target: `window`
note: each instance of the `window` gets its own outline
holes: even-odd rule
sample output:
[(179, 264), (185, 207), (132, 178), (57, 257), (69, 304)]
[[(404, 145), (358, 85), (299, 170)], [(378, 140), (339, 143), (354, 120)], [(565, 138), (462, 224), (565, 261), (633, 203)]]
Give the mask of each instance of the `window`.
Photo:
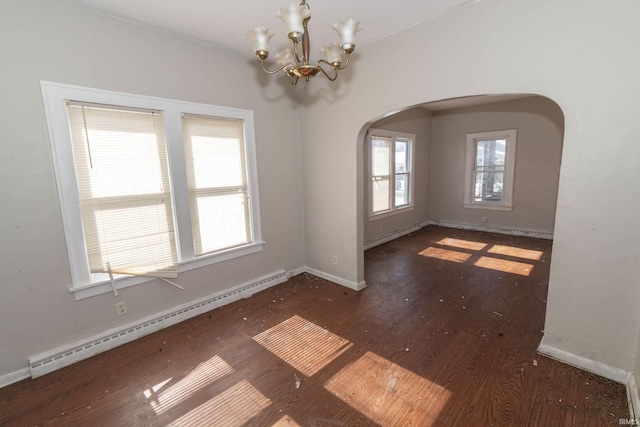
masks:
[(512, 210), (512, 203), (515, 161), (516, 137), (517, 133), (516, 129), (500, 131), (467, 134), (464, 205), (468, 208), (475, 208), (499, 210)]
[(236, 120), (184, 114), (182, 118), (185, 148), (191, 217), (195, 247), (195, 254), (199, 256), (219, 250), (247, 244), (251, 239), (249, 203), (250, 200), (246, 177), (246, 168), (242, 121)]
[(370, 218), (373, 219), (396, 213), (401, 210), (411, 208), (413, 203), (412, 199), (413, 187), (413, 145), (415, 135), (376, 129), (371, 129), (369, 133), (370, 175)]
[(252, 111), (248, 111), (43, 82), (42, 86), (72, 277), (71, 289), (79, 299), (113, 290), (109, 275), (116, 278), (117, 289), (147, 281), (151, 277), (176, 277), (179, 272), (252, 253), (262, 250), (258, 204)]

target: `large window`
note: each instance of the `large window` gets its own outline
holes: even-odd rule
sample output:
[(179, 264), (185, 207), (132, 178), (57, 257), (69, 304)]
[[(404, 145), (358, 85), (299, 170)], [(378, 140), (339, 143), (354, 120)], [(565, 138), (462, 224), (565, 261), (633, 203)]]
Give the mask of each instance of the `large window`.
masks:
[(81, 298), (140, 283), (151, 277), (174, 278), (179, 272), (259, 251), (262, 247), (259, 222), (252, 112), (221, 107), (111, 92), (45, 82), (42, 85), (72, 276), (71, 290)]
[(516, 140), (517, 131), (514, 129), (501, 131), (467, 134), (464, 206), (468, 208), (475, 208), (501, 210), (512, 210), (512, 205)]
[(369, 213), (371, 219), (382, 217), (412, 207), (413, 177), (413, 143), (415, 135), (378, 129), (370, 129), (368, 141), (370, 161), (369, 165), (370, 175), (370, 206)]

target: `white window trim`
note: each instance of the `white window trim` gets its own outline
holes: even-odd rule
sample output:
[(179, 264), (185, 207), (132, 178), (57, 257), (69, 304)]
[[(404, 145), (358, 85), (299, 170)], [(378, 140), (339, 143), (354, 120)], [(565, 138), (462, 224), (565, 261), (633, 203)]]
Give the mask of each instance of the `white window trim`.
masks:
[[(65, 237), (67, 245), (72, 281), (68, 291), (75, 293), (76, 300), (113, 291), (109, 281), (91, 282), (87, 266), (87, 258), (79, 206), (79, 200), (66, 103), (68, 99), (94, 103), (150, 109), (163, 111), (173, 197), (179, 257), (179, 273), (261, 251), (265, 243), (262, 239), (259, 210), (258, 184), (253, 111), (239, 109), (90, 88), (43, 81), (41, 87), (53, 158)], [(182, 113), (242, 119), (245, 124), (245, 141), (249, 194), (251, 199), (250, 218), (252, 226), (252, 242), (246, 245), (196, 257), (194, 251), (184, 153), (181, 118)], [(156, 279), (148, 277), (124, 277), (116, 280), (117, 290)]]
[[(513, 193), (515, 174), (515, 162), (517, 131), (516, 129), (502, 130), (467, 134), (466, 145), (465, 175), (464, 198), (464, 208), (506, 211), (513, 210)], [(506, 145), (505, 172), (503, 187), (503, 197), (501, 202), (476, 202), (473, 197), (474, 187), (474, 172), (475, 161), (476, 141), (481, 140), (490, 140), (493, 139), (506, 139)]]
[[(414, 168), (415, 134), (373, 128), (369, 129), (367, 138), (368, 174), (368, 220), (372, 221), (392, 216), (413, 210), (414, 206)], [(408, 152), (410, 168), (408, 172), (409, 178), (409, 195), (408, 193), (409, 202), (405, 205), (397, 207), (393, 207), (393, 199), (390, 200), (390, 209), (386, 211), (375, 213), (372, 210), (373, 206), (372, 202), (373, 194), (373, 160), (371, 144), (372, 140), (375, 136), (386, 138), (391, 138), (394, 144), (396, 140), (408, 140), (409, 154)], [(392, 157), (390, 161), (393, 168), (390, 177), (390, 188), (395, 187), (395, 150), (391, 148), (391, 153)]]

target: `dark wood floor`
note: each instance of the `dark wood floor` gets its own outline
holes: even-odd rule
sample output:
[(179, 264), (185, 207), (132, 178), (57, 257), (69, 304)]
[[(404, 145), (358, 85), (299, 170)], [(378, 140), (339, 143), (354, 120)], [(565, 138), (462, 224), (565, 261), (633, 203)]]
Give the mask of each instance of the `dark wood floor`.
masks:
[(356, 292), (310, 275), (302, 274), (281, 285), (40, 378), (19, 382), (0, 390), (0, 425), (129, 426), (186, 425), (325, 426), (405, 425), (422, 426), (563, 426), (618, 425), (621, 418), (629, 418), (625, 389), (621, 385), (535, 354), (543, 332), (551, 242), (542, 240), (430, 227), (365, 252), (367, 289)]

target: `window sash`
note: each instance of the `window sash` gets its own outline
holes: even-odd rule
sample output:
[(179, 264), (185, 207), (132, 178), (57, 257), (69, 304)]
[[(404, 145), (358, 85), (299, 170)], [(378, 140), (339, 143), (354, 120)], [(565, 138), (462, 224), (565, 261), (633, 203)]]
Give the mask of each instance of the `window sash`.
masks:
[(511, 210), (513, 201), (514, 169), (517, 129), (467, 134), (467, 148), (465, 172), (464, 207), (469, 208), (505, 210)]
[[(370, 135), (369, 150), (369, 159), (371, 182), (369, 189), (370, 199), (369, 207), (371, 216), (379, 215), (412, 206), (411, 193), (412, 189), (413, 157), (412, 148), (414, 137), (406, 134), (381, 130), (373, 130)], [(403, 182), (403, 188), (399, 191), (397, 187), (399, 182)]]
[(243, 245), (252, 242), (250, 206), (250, 197), (248, 185), (243, 122), (238, 120), (189, 114), (183, 114), (182, 119), (183, 136), (191, 217), (195, 256), (201, 256), (210, 253)]
[(141, 111), (115, 106), (68, 102), (67, 107), (73, 150), (83, 230), (90, 273), (112, 273), (158, 277), (177, 277), (178, 261), (165, 141), (163, 115), (155, 111)]

